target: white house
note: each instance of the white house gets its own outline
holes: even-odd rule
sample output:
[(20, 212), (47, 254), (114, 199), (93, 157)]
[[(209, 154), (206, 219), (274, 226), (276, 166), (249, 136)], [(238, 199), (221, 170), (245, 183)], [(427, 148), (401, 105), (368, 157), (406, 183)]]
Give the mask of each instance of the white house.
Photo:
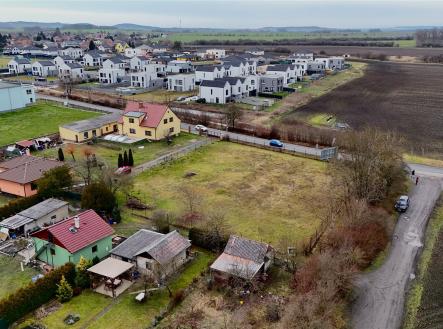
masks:
[(28, 72), (28, 71), (31, 72), (32, 68), (31, 62), (28, 59), (24, 58), (15, 58), (11, 60), (8, 63), (9, 74), (20, 74)]
[(276, 75), (283, 76), (284, 78), (284, 86), (288, 86), (288, 84), (293, 83), (298, 80), (297, 79), (297, 73), (295, 67), (295, 65), (285, 64), (279, 64), (275, 65), (269, 65), (267, 68), (266, 75)]
[(130, 63), (130, 69), (134, 71), (138, 71), (142, 70), (143, 67), (149, 64), (149, 58), (148, 58), (144, 56), (135, 56), (131, 58)]
[(128, 57), (129, 58), (134, 58), (132, 57), (136, 56), (136, 50), (133, 48), (129, 47), (124, 50), (124, 56)]
[(219, 78), (221, 78), (225, 76), (225, 68), (221, 65), (214, 65), (212, 66), (208, 65), (205, 65), (201, 66), (197, 66), (195, 70), (195, 79), (196, 83), (200, 83), (203, 80), (213, 80)]
[(206, 58), (215, 59), (220, 59), (226, 57), (226, 51), (223, 49), (207, 49), (205, 52), (205, 56)]
[(303, 59), (307, 59), (313, 61), (314, 59), (314, 52), (310, 50), (299, 50), (294, 53), (293, 57)]
[(200, 85), (199, 92), (199, 98), (203, 98), (208, 103), (222, 104), (226, 104), (230, 100), (231, 96), (231, 86), (229, 82), (225, 80), (221, 79), (215, 80), (203, 80)]
[(166, 68), (166, 72), (171, 73), (185, 73), (190, 72), (193, 70), (192, 63), (189, 61), (177, 60), (173, 60), (168, 62)]
[(81, 59), (84, 53), (83, 49), (82, 49), (78, 47), (68, 47), (66, 48), (60, 49), (58, 53), (59, 53), (60, 56), (69, 56), (75, 59)]
[(35, 102), (35, 94), (33, 85), (17, 84), (8, 83), (0, 81), (0, 113), (2, 112), (9, 111), (25, 107), (27, 105)]
[(152, 47), (152, 53), (155, 54), (163, 53), (167, 52), (168, 48), (164, 46), (158, 45)]
[(106, 69), (122, 69), (124, 70), (127, 66), (125, 62), (119, 57), (114, 57), (108, 59), (103, 62), (103, 68)]
[(138, 56), (146, 56), (151, 53), (152, 53), (153, 49), (151, 46), (147, 45), (142, 45), (135, 48), (135, 55)]
[(332, 70), (340, 70), (344, 68), (344, 61), (345, 63), (344, 57), (319, 57), (314, 59), (315, 62), (324, 64), (325, 68), (325, 69)]
[(32, 64), (32, 74), (35, 76), (45, 77), (58, 75), (57, 74), (57, 69), (54, 63), (50, 61), (38, 61)]
[(58, 75), (60, 79), (65, 80), (77, 81), (85, 79), (84, 78), (84, 70), (82, 65), (78, 63), (67, 63), (60, 65), (58, 69)]
[(184, 91), (191, 91), (195, 89), (195, 74), (179, 74), (175, 75), (172, 75), (168, 76), (168, 90), (175, 91), (183, 92)]
[(103, 67), (98, 71), (99, 75), (99, 82), (103, 84), (109, 84), (120, 83), (126, 75), (126, 70), (115, 66), (112, 67), (114, 68), (107, 68)]
[(143, 71), (145, 70), (138, 72), (134, 72), (130, 74), (130, 78), (131, 84), (132, 87), (143, 88), (148, 88), (146, 89), (152, 88), (157, 86), (161, 87), (163, 84), (163, 80), (158, 78), (156, 72), (148, 71)]
[(53, 61), (58, 71), (61, 65), (69, 63), (75, 63), (75, 59), (69, 56), (56, 56)]
[(86, 53), (85, 53), (83, 57), (83, 62), (85, 66), (90, 67), (98, 67), (102, 66), (103, 62), (103, 58), (101, 53), (97, 51), (90, 51)]
[(245, 53), (250, 54), (256, 56), (263, 56), (265, 52), (263, 51), (265, 50), (257, 49), (249, 49), (251, 50), (246, 50)]

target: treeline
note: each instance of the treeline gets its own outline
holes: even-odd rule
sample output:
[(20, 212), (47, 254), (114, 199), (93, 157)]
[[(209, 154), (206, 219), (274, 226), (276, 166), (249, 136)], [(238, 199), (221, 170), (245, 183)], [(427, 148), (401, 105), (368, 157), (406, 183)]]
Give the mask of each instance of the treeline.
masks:
[(6, 47), (8, 38), (8, 35), (4, 34), (3, 36), (0, 32), (0, 50), (2, 50)]
[(416, 42), (418, 47), (443, 47), (443, 29), (439, 29), (435, 28), (436, 29), (428, 30), (420, 30), (416, 31)]

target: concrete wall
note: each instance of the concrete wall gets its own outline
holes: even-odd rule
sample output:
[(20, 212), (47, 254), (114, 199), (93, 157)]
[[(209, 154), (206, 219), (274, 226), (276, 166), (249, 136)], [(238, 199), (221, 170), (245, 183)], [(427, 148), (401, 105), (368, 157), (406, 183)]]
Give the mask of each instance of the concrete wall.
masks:
[(25, 107), (28, 104), (35, 102), (35, 96), (34, 87), (30, 85), (19, 85), (9, 88), (0, 88), (0, 112), (9, 111)]

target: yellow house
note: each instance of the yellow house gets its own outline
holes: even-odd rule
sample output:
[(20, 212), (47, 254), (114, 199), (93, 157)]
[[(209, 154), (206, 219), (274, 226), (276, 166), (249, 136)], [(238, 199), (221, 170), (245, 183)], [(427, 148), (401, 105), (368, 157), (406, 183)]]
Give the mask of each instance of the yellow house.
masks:
[(121, 115), (117, 113), (113, 114), (103, 115), (93, 119), (83, 120), (64, 125), (59, 127), (60, 136), (63, 140), (70, 141), (78, 143), (82, 142), (87, 141), (95, 137), (100, 137), (112, 133), (117, 133), (118, 129), (118, 121)]
[(181, 124), (180, 120), (173, 112), (170, 108), (165, 105), (159, 104), (128, 102), (125, 110), (118, 123), (118, 128), (119, 134), (134, 138), (142, 138), (152, 140), (160, 140), (168, 136), (174, 136), (179, 134)]
[(116, 51), (116, 52), (120, 53), (124, 53), (126, 48), (129, 48), (129, 45), (127, 43), (123, 43), (117, 42), (119, 43), (116, 43), (114, 47)]

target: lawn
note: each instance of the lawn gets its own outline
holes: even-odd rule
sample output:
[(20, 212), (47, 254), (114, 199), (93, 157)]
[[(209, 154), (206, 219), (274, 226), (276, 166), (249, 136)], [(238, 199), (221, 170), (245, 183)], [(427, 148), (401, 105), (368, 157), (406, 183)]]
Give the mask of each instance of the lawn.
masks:
[[(118, 157), (119, 152), (123, 154), (126, 149), (127, 153), (131, 147), (134, 159), (134, 165), (138, 165), (144, 163), (189, 144), (199, 139), (200, 137), (196, 135), (185, 133), (181, 133), (180, 136), (174, 138), (173, 143), (169, 146), (165, 141), (147, 142), (130, 147), (119, 143), (103, 142), (93, 145), (77, 144), (75, 147), (74, 158), (79, 159), (84, 158), (83, 151), (86, 149), (92, 150), (98, 158), (104, 161), (111, 167), (117, 167)], [(52, 158), (57, 158), (58, 148), (54, 148), (36, 152), (35, 155)], [(65, 150), (65, 160), (71, 161), (72, 160), (71, 156)], [(66, 144), (62, 147), (65, 149), (68, 144)]]
[(198, 89), (193, 90), (195, 91), (183, 92), (170, 91), (163, 89), (159, 89), (152, 91), (128, 96), (124, 96), (126, 99), (134, 101), (152, 102), (157, 103), (167, 103), (175, 100), (179, 97), (188, 96), (194, 96), (198, 94)]
[(443, 160), (429, 158), (427, 157), (405, 153), (404, 155), (403, 153), (403, 159), (405, 162), (418, 164), (431, 166), (443, 168)]
[[(140, 283), (136, 283), (126, 292), (114, 300), (110, 298), (88, 290), (64, 304), (58, 310), (41, 320), (41, 322), (49, 328), (88, 328), (92, 329), (133, 328), (147, 328), (158, 313), (168, 305), (169, 299), (168, 293), (166, 289), (160, 290), (152, 294), (146, 302), (141, 304), (134, 300), (135, 294), (130, 294), (131, 291), (139, 291), (143, 289)], [(209, 262), (214, 259), (214, 255), (208, 252), (199, 249), (196, 258), (186, 265), (183, 271), (176, 277), (171, 279), (169, 286), (173, 293), (177, 290), (186, 288), (192, 282), (194, 278), (199, 277), (201, 272), (207, 269)], [(81, 320), (72, 326), (64, 325), (63, 320), (70, 313), (79, 314)], [(29, 319), (26, 323), (32, 322)]]
[(32, 268), (25, 266), (23, 272), (21, 271), (20, 262), (18, 258), (13, 258), (8, 256), (0, 255), (0, 299), (5, 297), (9, 294), (22, 287), (30, 283), (32, 277), (38, 274), (39, 272)]
[(6, 68), (8, 63), (13, 57), (11, 56), (1, 56), (0, 54), (0, 68)]
[[(35, 77), (31, 75), (30, 77), (30, 75), (24, 76), (26, 75), (22, 75), (20, 76), (14, 76), (6, 78), (4, 78), (4, 80), (19, 81), (25, 83), (31, 83), (35, 82)], [(56, 77), (46, 77), (47, 81), (55, 81), (59, 79)]]
[[(218, 210), (223, 211), (226, 221), (232, 232), (254, 239), (278, 244), (282, 237), (288, 236), (297, 241), (307, 238), (314, 232), (325, 209), (326, 197), (325, 187), (329, 181), (325, 163), (318, 161), (227, 142), (218, 142), (195, 151), (191, 154), (170, 164), (138, 175), (134, 182), (134, 191), (143, 201), (170, 212), (179, 218), (186, 211), (183, 187), (191, 187), (199, 204), (198, 210), (205, 214)], [(191, 178), (183, 178), (187, 172), (197, 173)]]
[(24, 109), (0, 114), (0, 145), (6, 145), (20, 140), (38, 137), (47, 134), (58, 132), (59, 125), (90, 118), (95, 117), (100, 115), (100, 113), (74, 109), (70, 109), (50, 102), (41, 101)]

